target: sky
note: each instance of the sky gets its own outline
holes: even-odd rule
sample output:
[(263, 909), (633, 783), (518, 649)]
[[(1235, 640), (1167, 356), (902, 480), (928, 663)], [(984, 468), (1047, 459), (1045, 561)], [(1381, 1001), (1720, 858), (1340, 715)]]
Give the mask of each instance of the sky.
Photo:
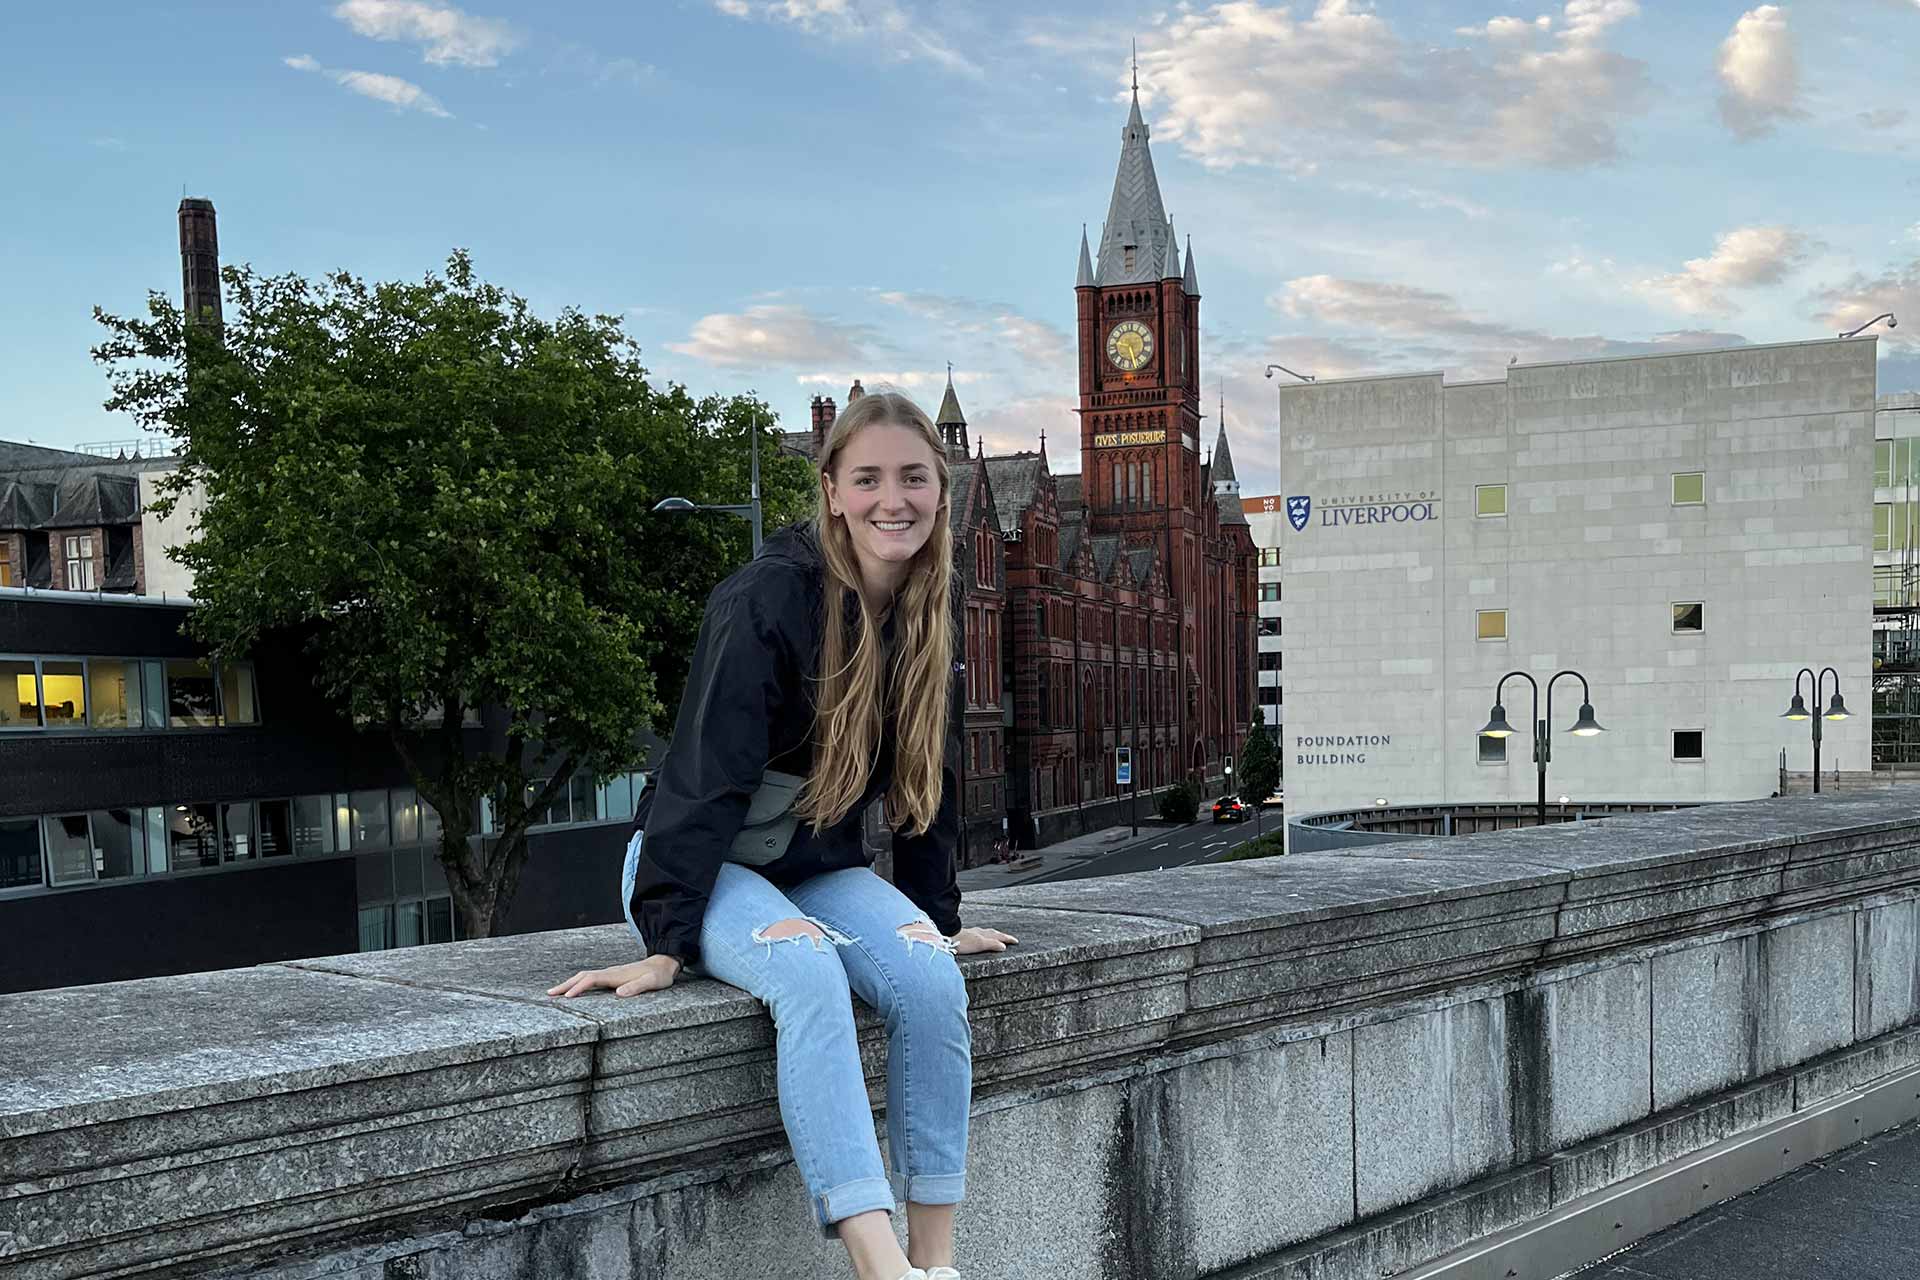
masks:
[(175, 209), (182, 194), (214, 200), (224, 262), (310, 275), (342, 268), (369, 279), (418, 278), (464, 247), (484, 274), (550, 315), (568, 306), (621, 317), (653, 375), (703, 393), (756, 391), (799, 430), (811, 396), (888, 383), (935, 407), (951, 361), (960, 404), (990, 453), (1035, 447), (1042, 430), (1056, 471), (1077, 468), (1072, 289), (1082, 224), (1097, 245), (1115, 174), (1137, 40), (1139, 89), (1165, 205), (1192, 246), (1200, 288), (1207, 438), (1223, 412), (1245, 494), (1277, 493), (1277, 385), (1261, 375), (1269, 361), (1324, 378), (1438, 369), (1455, 379), (1499, 377), (1506, 364), (1827, 336), (1891, 310), (1906, 323), (1879, 327), (1881, 393), (1920, 388), (1920, 0), (1763, 4), (1594, 0), (1516, 9), (1505, 0), (1151, 5), (847, 0), (581, 0), (566, 5), (426, 0), (181, 1), (0, 7), (0, 280), (0, 438), (63, 446), (134, 438), (140, 425), (104, 411), (93, 307), (124, 315), (180, 285)]

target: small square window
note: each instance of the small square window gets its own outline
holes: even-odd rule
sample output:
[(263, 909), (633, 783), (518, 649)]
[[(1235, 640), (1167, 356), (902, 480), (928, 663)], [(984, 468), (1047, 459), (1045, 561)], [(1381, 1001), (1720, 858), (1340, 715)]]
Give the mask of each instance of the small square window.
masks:
[(1672, 604), (1672, 629), (1674, 633), (1697, 633), (1703, 631), (1703, 602), (1677, 602)]
[(1675, 473), (1672, 477), (1672, 505), (1700, 505), (1705, 503), (1704, 472), (1700, 473)]
[(1507, 612), (1503, 610), (1483, 610), (1476, 613), (1476, 632), (1478, 640), (1507, 640)]
[(1675, 730), (1672, 736), (1672, 756), (1675, 761), (1695, 761), (1704, 759), (1704, 732), (1700, 730)]
[(1490, 517), (1505, 516), (1507, 512), (1506, 484), (1476, 485), (1475, 492), (1477, 517)]
[(1481, 735), (1477, 737), (1478, 745), (1478, 760), (1482, 763), (1505, 763), (1507, 756), (1507, 742), (1506, 738)]

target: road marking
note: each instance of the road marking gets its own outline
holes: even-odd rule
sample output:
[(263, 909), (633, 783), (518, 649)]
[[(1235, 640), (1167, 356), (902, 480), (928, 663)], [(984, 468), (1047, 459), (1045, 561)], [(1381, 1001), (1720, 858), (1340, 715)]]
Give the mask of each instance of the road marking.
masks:
[(1221, 840), (1207, 843), (1202, 846), (1203, 849), (1210, 849), (1219, 846), (1228, 844), (1228, 841)]
[(1152, 850), (1156, 850), (1167, 847), (1170, 842), (1164, 842), (1164, 841), (1152, 846)]

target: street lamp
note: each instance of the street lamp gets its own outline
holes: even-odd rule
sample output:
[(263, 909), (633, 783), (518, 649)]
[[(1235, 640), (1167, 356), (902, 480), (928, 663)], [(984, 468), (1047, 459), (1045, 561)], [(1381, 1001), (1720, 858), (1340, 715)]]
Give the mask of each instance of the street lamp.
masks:
[(1313, 375), (1299, 373), (1279, 364), (1268, 364), (1265, 369), (1265, 377), (1271, 379), (1276, 369), (1304, 382), (1311, 383), (1317, 380)]
[(1513, 735), (1515, 731), (1506, 718), (1502, 696), (1505, 681), (1517, 676), (1526, 680), (1533, 690), (1534, 736), (1534, 758), (1537, 770), (1538, 794), (1537, 807), (1538, 825), (1546, 825), (1546, 777), (1551, 755), (1551, 745), (1548, 733), (1553, 687), (1559, 679), (1571, 676), (1582, 683), (1582, 702), (1575, 722), (1568, 731), (1575, 736), (1590, 737), (1605, 731), (1595, 718), (1586, 677), (1568, 668), (1556, 673), (1548, 680), (1546, 690), (1546, 716), (1540, 716), (1540, 685), (1527, 671), (1512, 671), (1502, 677), (1496, 688), (1496, 700), (1492, 708), (1488, 724), (1479, 731), (1479, 736), (1503, 739)]
[(759, 466), (759, 425), (757, 421), (750, 425), (751, 447), (750, 502), (741, 504), (698, 504), (681, 497), (669, 497), (658, 502), (650, 509), (657, 513), (672, 513), (698, 511), (727, 513), (747, 520), (751, 527), (752, 554), (757, 556), (762, 542), (762, 509)]
[(1877, 316), (1865, 323), (1849, 331), (1840, 332), (1837, 336), (1843, 339), (1855, 336), (1882, 320), (1886, 320), (1889, 330), (1897, 328), (1897, 320), (1892, 312), (1888, 312)]
[[(1813, 792), (1818, 795), (1820, 789), (1820, 756), (1822, 737), (1821, 719), (1840, 721), (1849, 718), (1850, 713), (1844, 703), (1839, 688), (1839, 675), (1833, 667), (1824, 667), (1816, 677), (1811, 668), (1802, 668), (1796, 675), (1795, 689), (1789, 708), (1781, 717), (1795, 721), (1812, 720), (1813, 768)], [(1801, 691), (1801, 677), (1815, 680), (1814, 712), (1809, 712)], [(1825, 677), (1831, 673), (1834, 680), (1833, 694), (1826, 711), (1818, 714)]]

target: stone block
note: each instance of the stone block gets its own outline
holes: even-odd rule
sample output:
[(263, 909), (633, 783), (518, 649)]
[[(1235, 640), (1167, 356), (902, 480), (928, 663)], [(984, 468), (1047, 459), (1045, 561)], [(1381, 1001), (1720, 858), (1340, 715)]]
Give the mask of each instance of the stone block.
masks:
[(1548, 1085), (1547, 1145), (1556, 1150), (1642, 1118), (1651, 1110), (1650, 989), (1646, 962), (1632, 962), (1605, 967), (1541, 985)]
[(1920, 1020), (1920, 949), (1916, 945), (1917, 928), (1920, 924), (1920, 899), (1908, 897), (1881, 905), (1865, 907), (1855, 915), (1856, 953), (1856, 987), (1855, 1022), (1858, 1038), (1870, 1038)]
[(1842, 911), (1773, 927), (1759, 935), (1759, 983), (1756, 1006), (1758, 1020), (1755, 1071), (1763, 1075), (1791, 1066), (1852, 1042), (1854, 1036), (1854, 932), (1852, 912)]
[(1414, 1201), (1436, 1190), (1459, 1185), (1515, 1162), (1505, 1009), (1502, 1002), (1483, 999), (1359, 1028), (1354, 1031), (1356, 1210), (1360, 1218)]
[(1667, 1112), (1547, 1157), (1553, 1180), (1553, 1206), (1605, 1188), (1679, 1158), (1788, 1115), (1794, 1110), (1792, 1081), (1777, 1078), (1711, 1098), (1696, 1105)]
[(1751, 1031), (1755, 1018), (1753, 980), (1757, 942), (1752, 934), (1743, 934), (1659, 953), (1650, 959), (1653, 1107), (1658, 1112), (1737, 1084), (1753, 1075)]

